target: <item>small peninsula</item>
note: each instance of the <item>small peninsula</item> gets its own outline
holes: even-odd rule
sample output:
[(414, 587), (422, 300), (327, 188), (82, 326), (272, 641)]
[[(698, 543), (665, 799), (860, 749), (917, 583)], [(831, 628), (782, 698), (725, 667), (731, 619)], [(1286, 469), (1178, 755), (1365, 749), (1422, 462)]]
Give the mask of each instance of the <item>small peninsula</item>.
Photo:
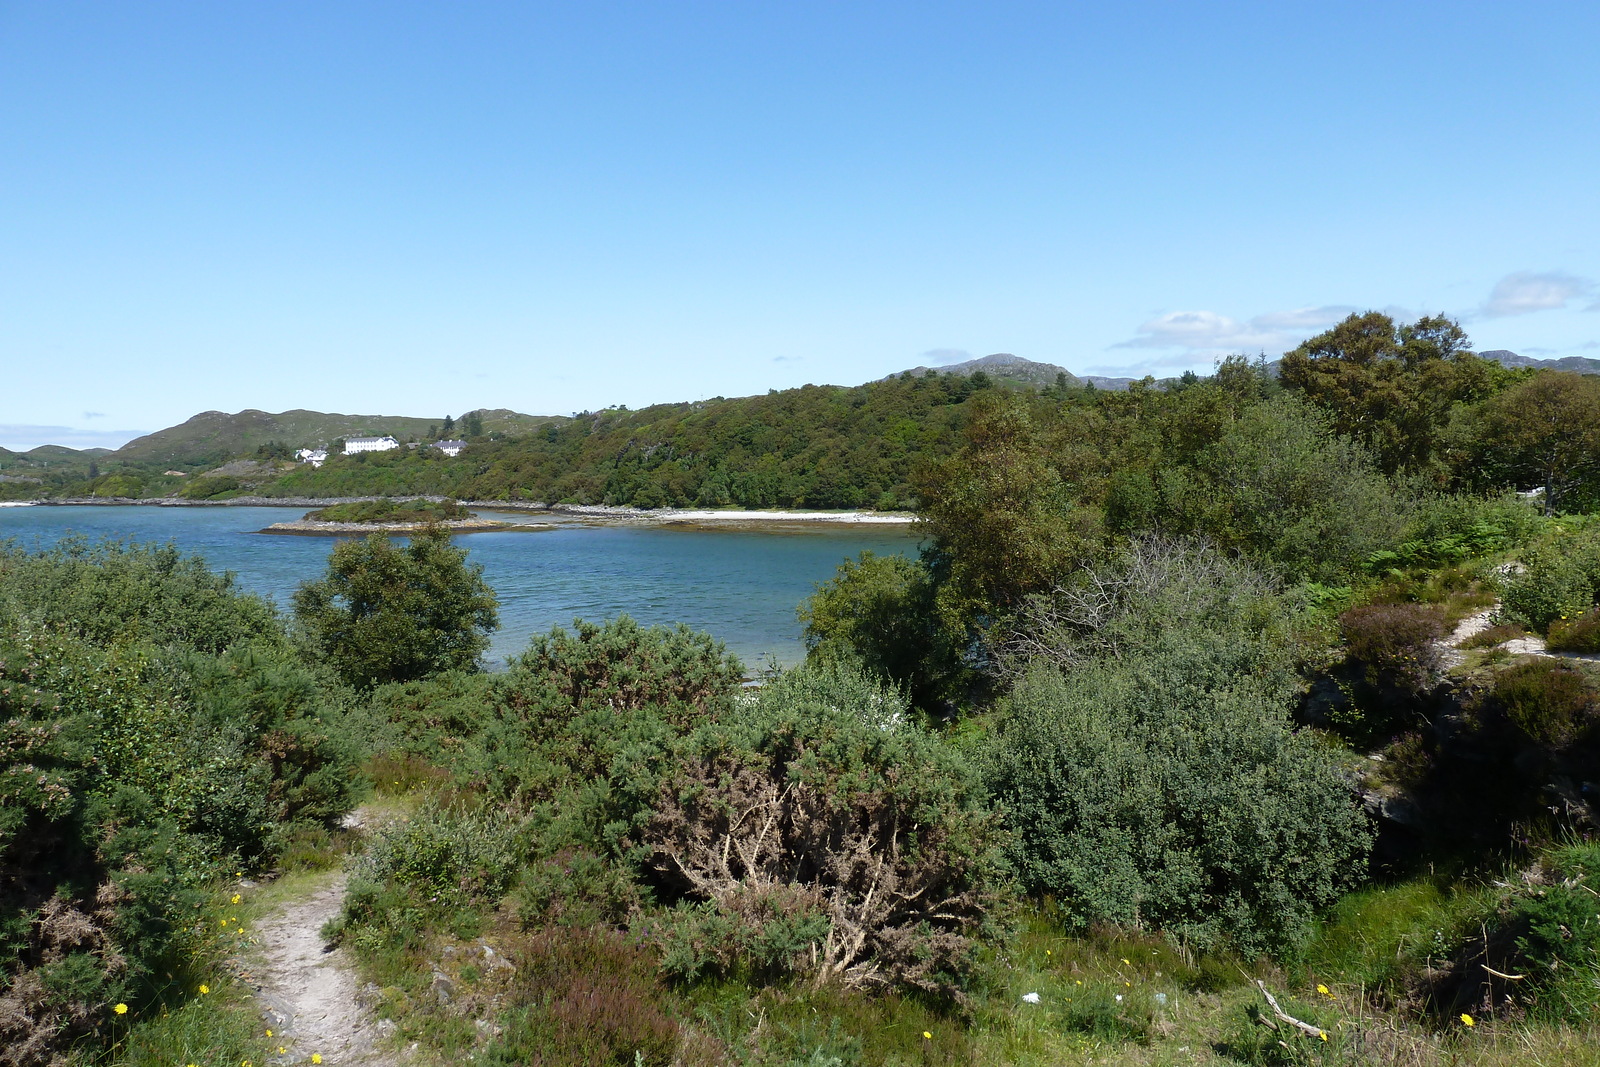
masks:
[(547, 524), (521, 524), (480, 518), (454, 499), (435, 500), (420, 498), (404, 501), (385, 499), (364, 500), (338, 504), (308, 512), (300, 520), (273, 524), (260, 532), (309, 535), (341, 535), (377, 532), (388, 533), (409, 533), (432, 527), (440, 527), (455, 532), (475, 532), (506, 529), (546, 528)]

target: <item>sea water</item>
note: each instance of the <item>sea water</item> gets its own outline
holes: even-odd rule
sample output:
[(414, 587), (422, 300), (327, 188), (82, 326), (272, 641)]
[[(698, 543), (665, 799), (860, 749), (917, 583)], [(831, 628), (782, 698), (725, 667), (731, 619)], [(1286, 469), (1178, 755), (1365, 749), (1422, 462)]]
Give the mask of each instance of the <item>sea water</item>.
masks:
[[(864, 551), (915, 555), (918, 540), (909, 528), (891, 525), (791, 524), (730, 529), (701, 526), (604, 523), (538, 514), (479, 511), (480, 516), (520, 523), (551, 522), (550, 528), (536, 531), (507, 530), (457, 535), (454, 543), (465, 548), (499, 598), (500, 629), (493, 635), (488, 657), (492, 665), (525, 650), (532, 635), (580, 618), (598, 622), (625, 612), (644, 625), (681, 623), (711, 633), (753, 669), (771, 660), (790, 665), (804, 656), (796, 607), (847, 558)], [(175, 544), (182, 552), (202, 555), (213, 569), (233, 572), (241, 588), (267, 597), (287, 611), (296, 586), (323, 574), (336, 538), (261, 534), (269, 524), (300, 518), (304, 507), (37, 506), (0, 509), (0, 538), (30, 550), (50, 547), (67, 535)]]

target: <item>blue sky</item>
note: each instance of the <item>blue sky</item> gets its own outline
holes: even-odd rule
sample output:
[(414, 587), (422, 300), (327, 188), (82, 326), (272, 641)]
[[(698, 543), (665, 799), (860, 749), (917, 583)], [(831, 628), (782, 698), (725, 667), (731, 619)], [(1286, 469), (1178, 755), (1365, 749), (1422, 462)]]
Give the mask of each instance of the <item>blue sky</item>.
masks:
[(0, 446), (115, 444), (207, 409), (324, 410), (442, 417), (482, 406), (550, 413), (868, 380), (906, 367), (1004, 351), (1086, 372), (1170, 374), (1235, 351), (1276, 355), (1355, 308), (1458, 315), (1477, 346), (1539, 356), (1600, 355), (1600, 6), (1590, 2), (1501, 4), (645, 3), (0, 3)]

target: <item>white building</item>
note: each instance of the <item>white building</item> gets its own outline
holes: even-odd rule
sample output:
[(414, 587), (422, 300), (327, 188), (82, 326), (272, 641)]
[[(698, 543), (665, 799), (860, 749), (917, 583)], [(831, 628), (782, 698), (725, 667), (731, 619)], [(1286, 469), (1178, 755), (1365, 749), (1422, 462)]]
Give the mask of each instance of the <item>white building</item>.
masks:
[(352, 437), (345, 440), (343, 455), (349, 455), (365, 452), (380, 452), (400, 448), (400, 443), (394, 438), (388, 435), (380, 437)]
[(317, 449), (302, 449), (297, 451), (296, 458), (299, 462), (309, 463), (315, 468), (319, 468), (326, 460), (328, 455), (325, 450)]
[(457, 456), (466, 446), (466, 441), (453, 439), (451, 440), (443, 440), (435, 442), (433, 447), (451, 457)]

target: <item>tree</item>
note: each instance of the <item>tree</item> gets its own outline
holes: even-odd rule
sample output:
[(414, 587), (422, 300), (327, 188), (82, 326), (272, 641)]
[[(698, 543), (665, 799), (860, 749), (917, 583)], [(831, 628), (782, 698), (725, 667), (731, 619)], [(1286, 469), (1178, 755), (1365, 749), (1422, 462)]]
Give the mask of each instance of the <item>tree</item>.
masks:
[(294, 595), (295, 614), (308, 639), (349, 684), (361, 686), (412, 680), (451, 669), (472, 669), (488, 644), (487, 634), (498, 625), (495, 596), (482, 577), (482, 565), (466, 564), (466, 550), (453, 547), (446, 531), (436, 527), (419, 532), (402, 548), (381, 534), (339, 544), (332, 553), (325, 578), (302, 584)]
[(1480, 402), (1505, 385), (1506, 371), (1472, 355), (1467, 335), (1455, 321), (1442, 316), (1425, 316), (1413, 324), (1397, 326), (1389, 316), (1376, 311), (1350, 317), (1283, 356), (1281, 382), (1330, 414), (1335, 432), (1357, 439), (1373, 451), (1383, 472), (1422, 471), (1434, 464), (1442, 450), (1441, 437), (1457, 404)]
[(1536, 479), (1544, 490), (1544, 513), (1549, 516), (1572, 493), (1592, 481), (1600, 469), (1600, 379), (1571, 373), (1551, 371), (1540, 373), (1500, 395), (1485, 408), (1484, 441), (1503, 450), (1502, 461), (1515, 476)]

